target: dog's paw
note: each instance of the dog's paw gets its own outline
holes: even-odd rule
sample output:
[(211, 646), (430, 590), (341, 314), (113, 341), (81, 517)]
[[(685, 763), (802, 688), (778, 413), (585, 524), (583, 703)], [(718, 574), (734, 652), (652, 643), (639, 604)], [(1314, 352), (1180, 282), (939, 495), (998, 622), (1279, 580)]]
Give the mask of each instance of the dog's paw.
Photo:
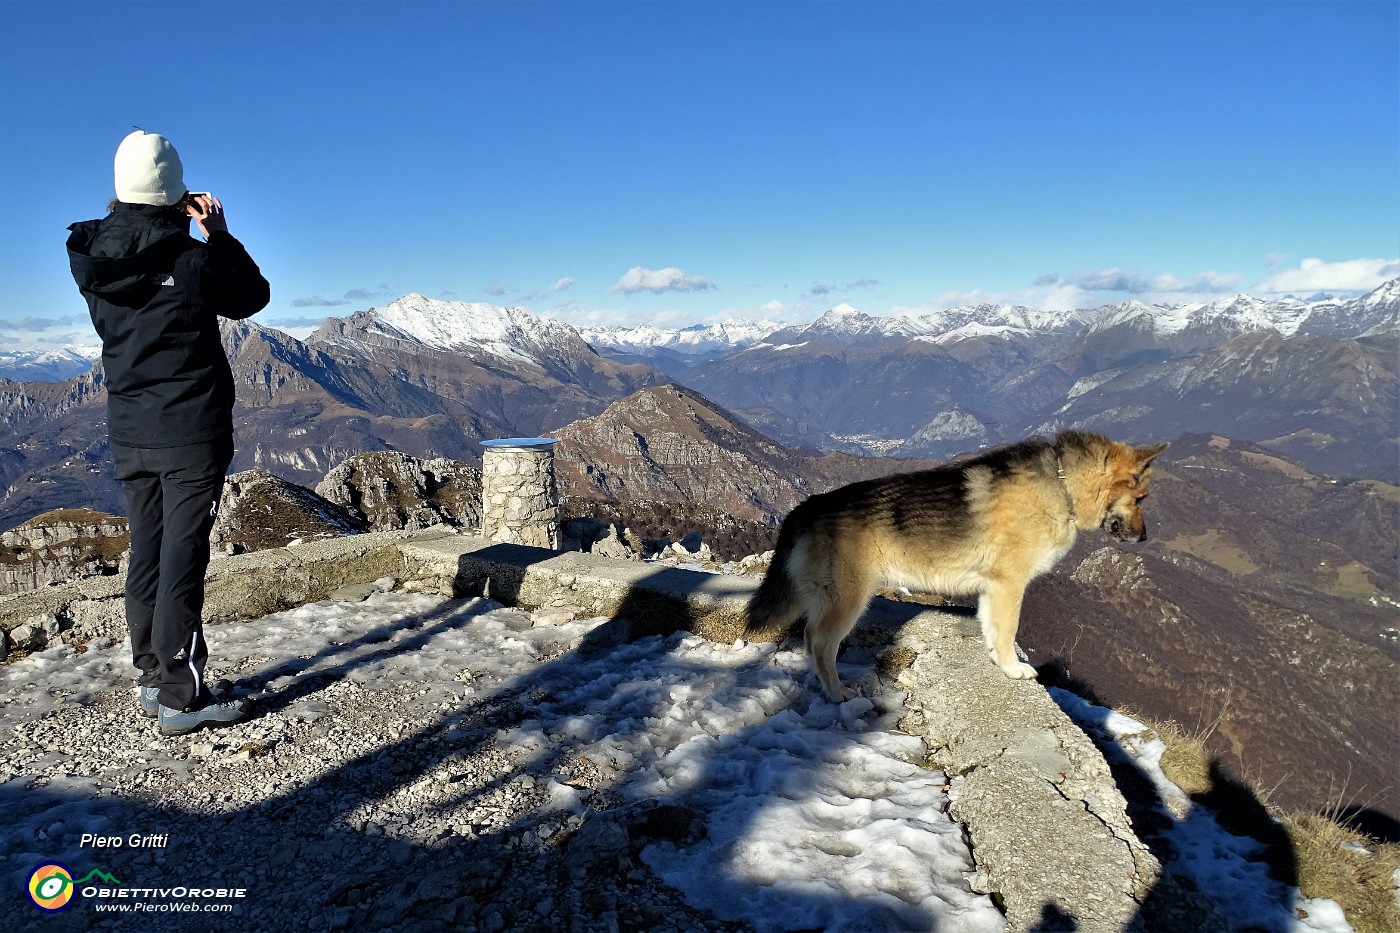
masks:
[(1015, 661), (1008, 664), (999, 664), (998, 667), (1009, 677), (1013, 679), (1018, 679), (1033, 680), (1037, 678), (1038, 674), (1037, 670), (1032, 666), (1023, 662)]

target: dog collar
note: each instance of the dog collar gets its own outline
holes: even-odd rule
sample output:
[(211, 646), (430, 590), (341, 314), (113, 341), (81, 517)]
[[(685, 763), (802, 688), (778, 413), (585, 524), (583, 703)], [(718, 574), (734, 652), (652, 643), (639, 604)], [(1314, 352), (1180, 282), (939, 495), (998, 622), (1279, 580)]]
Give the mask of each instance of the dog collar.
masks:
[(1074, 506), (1073, 498), (1067, 486), (1067, 477), (1062, 460), (1061, 455), (1057, 450), (1056, 455), (1056, 461), (1057, 477), (1061, 483), (1064, 492), (1066, 497), (1066, 502), (1072, 524), (1077, 524), (1077, 515)]

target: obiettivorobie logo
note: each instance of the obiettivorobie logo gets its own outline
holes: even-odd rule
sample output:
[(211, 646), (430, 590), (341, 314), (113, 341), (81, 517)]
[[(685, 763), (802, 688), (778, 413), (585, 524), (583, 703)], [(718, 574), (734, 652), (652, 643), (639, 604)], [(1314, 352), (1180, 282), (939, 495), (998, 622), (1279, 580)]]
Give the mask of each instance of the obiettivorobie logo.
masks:
[(71, 869), (59, 862), (46, 862), (35, 868), (29, 876), (27, 890), (32, 903), (39, 909), (48, 913), (54, 913), (68, 908), (77, 897), (90, 901), (97, 911), (191, 912), (232, 912), (236, 903), (248, 897), (248, 888), (180, 886), (124, 886), (119, 879), (99, 869), (94, 869), (81, 878), (75, 878)]
[(118, 879), (98, 869), (94, 869), (81, 879), (75, 880), (70, 869), (60, 863), (50, 862), (39, 866), (31, 873), (28, 884), (28, 894), (36, 907), (50, 913), (61, 911), (72, 904), (76, 887), (95, 879), (105, 884), (121, 884)]

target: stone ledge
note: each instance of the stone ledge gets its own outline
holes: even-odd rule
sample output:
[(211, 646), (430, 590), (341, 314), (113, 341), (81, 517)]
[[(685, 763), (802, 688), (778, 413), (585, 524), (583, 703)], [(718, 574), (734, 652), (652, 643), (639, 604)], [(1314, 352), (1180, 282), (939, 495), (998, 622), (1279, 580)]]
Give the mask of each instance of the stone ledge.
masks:
[(1006, 901), (1009, 931), (1037, 929), (1048, 906), (1074, 919), (1080, 933), (1114, 933), (1136, 927), (1141, 901), (1158, 879), (1161, 866), (1133, 831), (1124, 799), (1102, 755), (1037, 682), (1007, 679), (990, 661), (980, 637), (952, 637), (933, 611), (912, 619), (899, 633), (898, 644), (910, 648), (915, 660), (899, 677), (918, 713), (907, 724), (933, 751), (932, 760), (954, 780), (950, 813), (968, 829), (985, 889), (1000, 892)]
[[(932, 761), (955, 781), (950, 812), (970, 833), (980, 889), (1001, 892), (1012, 933), (1035, 929), (1050, 906), (1075, 919), (1081, 933), (1114, 933), (1134, 927), (1140, 900), (1158, 876), (1158, 863), (1133, 833), (1124, 801), (1100, 753), (1036, 682), (1008, 680), (988, 659), (976, 620), (962, 613), (876, 599), (845, 645), (844, 656), (875, 661), (909, 691), (912, 711), (904, 726), (924, 738)], [(212, 621), (244, 620), (325, 598), (339, 588), (366, 584), (387, 576), (445, 596), (483, 596), (529, 609), (569, 608), (616, 619), (604, 637), (620, 640), (687, 630), (722, 643), (744, 637), (744, 608), (759, 580), (494, 542), (431, 528), (428, 532), (364, 534), (214, 560), (209, 569), (205, 617)], [(46, 612), (72, 624), (66, 640), (124, 633), (120, 576), (69, 583), (0, 601), (0, 626), (7, 630)]]
[[(1038, 683), (1008, 679), (989, 660), (975, 617), (876, 598), (847, 642), (842, 654), (876, 661), (908, 690), (914, 714), (905, 725), (924, 738), (933, 762), (956, 781), (951, 813), (970, 833), (981, 885), (1005, 898), (1009, 932), (1038, 928), (1048, 907), (1075, 919), (1081, 933), (1110, 933), (1135, 928), (1141, 900), (1156, 881), (1161, 867), (1132, 830), (1124, 800), (1102, 755)], [(406, 557), (445, 594), (484, 596), (531, 609), (567, 605), (625, 621), (624, 639), (687, 630), (719, 642), (744, 638), (744, 609), (758, 578), (724, 576), (464, 538), (401, 545)]]

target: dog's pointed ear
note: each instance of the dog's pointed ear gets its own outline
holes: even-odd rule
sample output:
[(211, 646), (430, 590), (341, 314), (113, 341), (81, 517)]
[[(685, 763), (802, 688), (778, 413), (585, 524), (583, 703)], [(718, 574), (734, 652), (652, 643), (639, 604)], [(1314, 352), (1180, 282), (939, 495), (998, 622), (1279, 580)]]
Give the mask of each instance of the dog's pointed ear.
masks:
[(1135, 471), (1138, 475), (1142, 474), (1155, 458), (1168, 448), (1168, 442), (1154, 445), (1134, 448), (1134, 454), (1137, 459), (1137, 467)]

